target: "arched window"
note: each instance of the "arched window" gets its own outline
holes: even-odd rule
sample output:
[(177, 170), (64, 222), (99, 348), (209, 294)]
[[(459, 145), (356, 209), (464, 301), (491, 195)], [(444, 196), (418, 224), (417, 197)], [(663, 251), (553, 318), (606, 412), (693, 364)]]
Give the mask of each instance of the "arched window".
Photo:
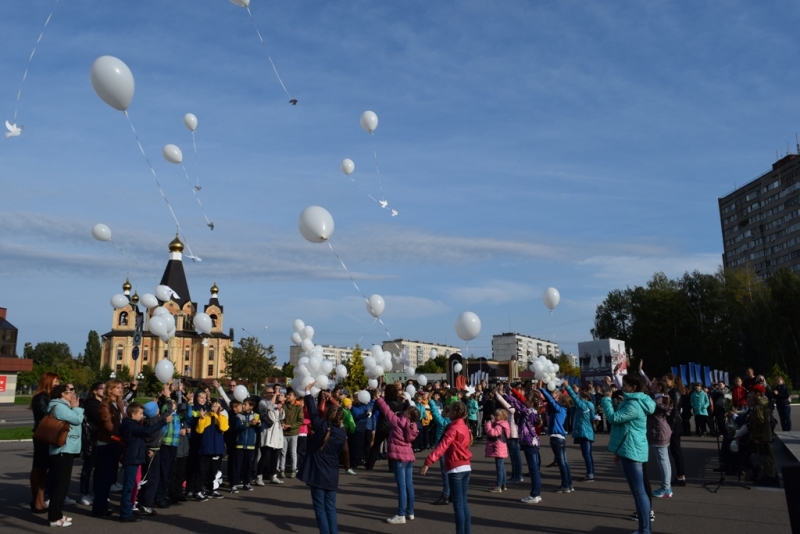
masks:
[(148, 361), (149, 355), (149, 350), (148, 348), (144, 348), (143, 351), (143, 361)]
[(209, 361), (213, 361), (215, 355), (214, 348), (209, 348)]
[(123, 311), (119, 315), (119, 320), (118, 322), (119, 326), (126, 326), (128, 323), (128, 313)]
[(116, 354), (116, 359), (118, 360), (122, 360), (123, 356), (123, 347), (122, 345), (118, 345), (117, 347)]
[(211, 314), (210, 317), (212, 321), (212, 327), (216, 327), (217, 325), (217, 318), (216, 314)]
[(190, 357), (190, 349), (191, 348), (187, 347), (185, 349), (185, 358), (187, 361)]

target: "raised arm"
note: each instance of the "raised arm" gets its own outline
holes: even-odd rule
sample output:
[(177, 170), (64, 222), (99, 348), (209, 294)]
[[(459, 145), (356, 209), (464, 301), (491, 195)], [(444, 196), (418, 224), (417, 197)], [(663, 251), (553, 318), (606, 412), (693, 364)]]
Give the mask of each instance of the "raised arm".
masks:
[(398, 418), (386, 403), (384, 399), (379, 397), (376, 402), (376, 405), (380, 412), (382, 416), (387, 418), (392, 425), (396, 425), (398, 422)]

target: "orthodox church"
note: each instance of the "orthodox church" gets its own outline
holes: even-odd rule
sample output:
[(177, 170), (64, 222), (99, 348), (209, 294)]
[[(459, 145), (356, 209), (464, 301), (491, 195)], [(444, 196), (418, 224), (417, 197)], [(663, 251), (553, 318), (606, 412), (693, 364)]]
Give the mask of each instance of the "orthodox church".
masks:
[(118, 373), (126, 365), (134, 377), (145, 364), (153, 367), (163, 359), (171, 359), (176, 370), (184, 377), (196, 380), (209, 380), (223, 377), (225, 369), (225, 350), (234, 346), (234, 331), (231, 327), (228, 334), (223, 333), (224, 309), (218, 300), (219, 289), (215, 283), (210, 289), (211, 297), (202, 310), (211, 317), (213, 325), (211, 335), (198, 334), (193, 327), (193, 319), (198, 310), (197, 303), (192, 302), (182, 260), (183, 244), (177, 236), (169, 245), (170, 256), (160, 283), (174, 290), (173, 298), (167, 301), (159, 301), (159, 305), (167, 309), (175, 318), (176, 328), (175, 336), (166, 343), (148, 331), (147, 322), (152, 316), (152, 309), (140, 309), (138, 292), (131, 295), (132, 284), (127, 279), (123, 285), (123, 294), (128, 297), (130, 304), (124, 308), (112, 310), (112, 330), (102, 335), (102, 352), (101, 365), (108, 365)]

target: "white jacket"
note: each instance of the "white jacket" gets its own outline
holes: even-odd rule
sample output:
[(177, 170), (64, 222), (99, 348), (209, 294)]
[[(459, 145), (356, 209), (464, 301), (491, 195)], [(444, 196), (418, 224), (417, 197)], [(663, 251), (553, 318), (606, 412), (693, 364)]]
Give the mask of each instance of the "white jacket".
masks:
[(272, 427), (261, 432), (259, 445), (263, 447), (265, 446), (276, 449), (282, 449), (284, 442), (284, 435), (282, 427), (282, 422), (285, 417), (285, 411), (281, 408), (277, 408), (274, 403), (263, 399), (259, 404), (258, 409), (262, 421), (272, 421)]

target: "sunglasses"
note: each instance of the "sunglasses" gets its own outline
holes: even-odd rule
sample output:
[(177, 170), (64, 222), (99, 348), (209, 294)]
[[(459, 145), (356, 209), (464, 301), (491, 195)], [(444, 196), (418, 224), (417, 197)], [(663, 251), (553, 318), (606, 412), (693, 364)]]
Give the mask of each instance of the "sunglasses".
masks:
[(75, 390), (75, 388), (73, 387), (71, 388), (66, 388), (66, 391), (74, 392)]

